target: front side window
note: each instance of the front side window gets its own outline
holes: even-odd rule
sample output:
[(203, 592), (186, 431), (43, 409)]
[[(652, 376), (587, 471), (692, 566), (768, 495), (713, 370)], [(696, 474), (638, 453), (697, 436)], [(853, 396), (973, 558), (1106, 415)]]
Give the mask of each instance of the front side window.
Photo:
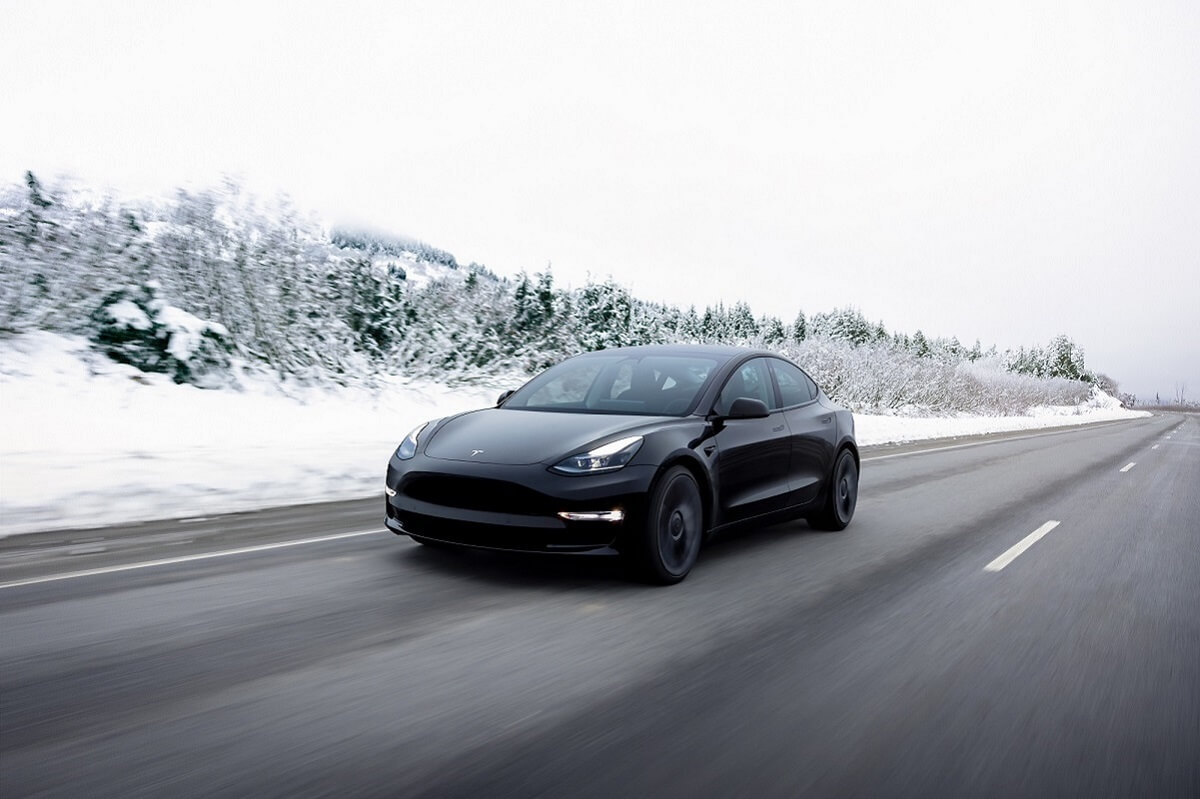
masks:
[(735, 399), (745, 397), (761, 400), (770, 410), (777, 409), (770, 376), (765, 358), (754, 358), (737, 368), (727, 381), (718, 397), (714, 410), (719, 415), (727, 415)]
[(627, 359), (618, 364), (613, 381), (607, 392), (606, 399), (619, 399), (622, 395), (631, 390), (633, 381), (635, 359)]

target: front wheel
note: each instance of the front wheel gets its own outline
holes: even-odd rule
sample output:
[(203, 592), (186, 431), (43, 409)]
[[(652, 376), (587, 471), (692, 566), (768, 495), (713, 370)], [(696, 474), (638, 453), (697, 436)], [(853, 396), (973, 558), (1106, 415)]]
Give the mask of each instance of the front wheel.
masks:
[(681, 466), (676, 466), (668, 470), (657, 483), (648, 504), (646, 524), (635, 551), (638, 564), (643, 575), (652, 582), (663, 584), (677, 583), (686, 577), (696, 561), (704, 531), (704, 514), (700, 490), (695, 479), (689, 470)]
[(825, 502), (820, 512), (809, 517), (809, 523), (814, 527), (825, 530), (838, 531), (847, 527), (853, 516), (856, 507), (858, 488), (858, 469), (852, 453), (848, 450), (842, 450), (839, 454), (832, 473), (832, 479), (827, 489)]

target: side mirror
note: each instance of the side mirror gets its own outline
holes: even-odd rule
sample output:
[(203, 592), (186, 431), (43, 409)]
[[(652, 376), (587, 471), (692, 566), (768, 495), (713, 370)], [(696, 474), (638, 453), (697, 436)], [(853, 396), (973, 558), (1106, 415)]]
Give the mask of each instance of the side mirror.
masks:
[(764, 418), (769, 416), (768, 406), (760, 400), (748, 397), (738, 397), (733, 402), (726, 416), (727, 419), (745, 419)]
[(501, 406), (514, 392), (514, 390), (506, 390), (500, 394), (498, 398), (496, 403), (496, 407)]

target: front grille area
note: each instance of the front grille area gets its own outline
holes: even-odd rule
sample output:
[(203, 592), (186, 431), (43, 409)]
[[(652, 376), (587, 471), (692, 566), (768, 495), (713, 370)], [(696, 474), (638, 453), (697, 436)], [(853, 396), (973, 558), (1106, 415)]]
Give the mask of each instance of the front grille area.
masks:
[(640, 519), (641, 495), (627, 494), (584, 500), (555, 498), (513, 482), (481, 477), (418, 471), (397, 475), (389, 468), (388, 484), (396, 487), (397, 495), (387, 500), (387, 515), (394, 531), (454, 544), (495, 549), (552, 552), (584, 551), (617, 548), (629, 524), (587, 521), (570, 522), (557, 517), (559, 511), (624, 509), (628, 520)]
[(448, 520), (394, 508), (389, 505), (389, 516), (399, 521), (405, 531), (411, 535), (462, 545), (498, 549), (547, 552), (584, 551), (607, 547), (613, 543), (619, 526), (593, 524), (581, 525), (566, 525), (557, 529), (527, 528)]
[(416, 500), (444, 507), (518, 515), (551, 515), (558, 511), (557, 503), (547, 496), (522, 486), (504, 481), (481, 478), (417, 473), (408, 475), (402, 480), (398, 490), (403, 495)]

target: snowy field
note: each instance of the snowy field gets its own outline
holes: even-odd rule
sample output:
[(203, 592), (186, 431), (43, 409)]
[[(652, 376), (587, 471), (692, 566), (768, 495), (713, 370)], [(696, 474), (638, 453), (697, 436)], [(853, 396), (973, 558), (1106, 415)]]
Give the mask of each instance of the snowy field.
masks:
[[(4, 341), (0, 353), (0, 535), (162, 518), (194, 517), (287, 504), (381, 495), (385, 462), (401, 438), (415, 425), (432, 418), (492, 404), (500, 391), (516, 385), (457, 387), (397, 380), (380, 391), (293, 389), (249, 381), (243, 391), (207, 390), (172, 383), (165, 375), (147, 375), (90, 352), (84, 340), (37, 332)], [(859, 443), (865, 445), (1076, 424), (1149, 415), (1121, 409), (1115, 400), (1098, 394), (1087, 406), (1032, 409), (1029, 416), (929, 418), (856, 414)]]

